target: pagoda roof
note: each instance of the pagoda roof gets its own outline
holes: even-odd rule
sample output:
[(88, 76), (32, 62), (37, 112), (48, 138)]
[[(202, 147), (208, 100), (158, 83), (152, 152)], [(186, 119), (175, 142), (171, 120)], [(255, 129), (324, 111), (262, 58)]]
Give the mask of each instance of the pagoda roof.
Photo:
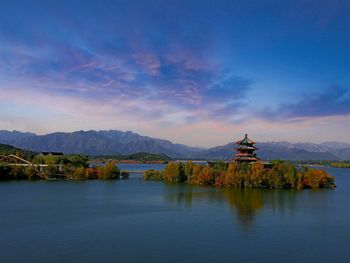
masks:
[(236, 153), (236, 156), (256, 156), (256, 153)]
[(253, 155), (238, 155), (234, 158), (232, 159), (239, 160), (249, 160), (247, 159), (252, 160), (259, 160), (259, 158), (257, 156)]
[(245, 134), (245, 137), (241, 140), (237, 141), (237, 144), (241, 144), (245, 145), (250, 144), (255, 144), (256, 142), (249, 139), (247, 134)]
[(259, 149), (254, 146), (241, 145), (238, 147), (234, 149), (239, 150), (244, 149), (249, 150), (257, 150)]
[(233, 159), (236, 161), (256, 161), (260, 160), (259, 158), (255, 157), (237, 157)]

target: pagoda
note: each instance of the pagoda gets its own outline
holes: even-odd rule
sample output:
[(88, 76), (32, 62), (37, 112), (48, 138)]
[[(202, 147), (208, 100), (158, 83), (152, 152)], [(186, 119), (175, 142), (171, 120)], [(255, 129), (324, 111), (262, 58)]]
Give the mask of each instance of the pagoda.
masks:
[(239, 147), (235, 148), (236, 152), (236, 156), (233, 160), (238, 163), (249, 163), (258, 161), (259, 159), (256, 154), (255, 151), (258, 149), (253, 145), (257, 143), (249, 139), (247, 134), (245, 134), (245, 137), (241, 140), (236, 142), (238, 146)]

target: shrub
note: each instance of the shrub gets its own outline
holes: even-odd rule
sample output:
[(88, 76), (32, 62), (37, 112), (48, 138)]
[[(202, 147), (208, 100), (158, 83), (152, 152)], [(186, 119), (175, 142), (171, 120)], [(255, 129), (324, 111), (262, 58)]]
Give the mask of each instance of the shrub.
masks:
[(303, 187), (306, 188), (331, 188), (335, 186), (334, 183), (334, 177), (330, 175), (325, 171), (324, 170), (308, 169), (303, 175)]
[(119, 169), (113, 161), (108, 161), (104, 167), (98, 166), (100, 167), (96, 167), (97, 171), (97, 175), (99, 179), (109, 180), (112, 179), (119, 179), (120, 177), (120, 171)]

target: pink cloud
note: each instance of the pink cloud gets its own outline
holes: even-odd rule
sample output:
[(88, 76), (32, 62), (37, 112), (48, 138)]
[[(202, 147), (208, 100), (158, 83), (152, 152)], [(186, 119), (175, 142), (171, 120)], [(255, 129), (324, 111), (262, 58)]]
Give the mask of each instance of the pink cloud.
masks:
[(206, 71), (210, 71), (217, 70), (217, 65), (215, 65), (215, 63), (210, 62), (207, 58), (203, 58), (197, 54), (195, 54), (195, 52), (185, 48), (175, 48), (171, 50), (165, 55), (166, 61), (170, 64), (181, 64), (185, 70)]
[(159, 58), (154, 54), (149, 52), (140, 52), (138, 53), (132, 55), (132, 56), (136, 63), (141, 66), (142, 69), (147, 73), (151, 75), (159, 75), (160, 71), (160, 66), (161, 66)]

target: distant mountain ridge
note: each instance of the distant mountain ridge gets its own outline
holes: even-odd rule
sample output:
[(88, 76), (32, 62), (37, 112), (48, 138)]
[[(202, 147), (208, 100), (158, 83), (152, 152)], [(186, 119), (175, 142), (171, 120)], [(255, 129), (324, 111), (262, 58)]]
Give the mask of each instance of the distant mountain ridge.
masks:
[[(27, 133), (15, 131), (0, 130), (0, 143), (9, 144), (24, 149), (38, 152), (43, 151), (60, 151), (67, 154), (74, 153), (92, 155), (105, 155), (132, 154), (140, 152), (145, 152), (159, 154), (165, 154), (173, 158), (220, 159), (231, 159), (234, 153), (235, 143), (228, 143), (228, 144), (207, 149), (192, 147), (181, 144), (175, 144), (168, 140), (154, 138), (140, 135), (130, 131), (125, 132), (116, 130), (89, 131), (63, 132), (59, 132), (42, 135), (37, 135), (33, 133)], [(257, 144), (259, 158), (266, 160), (276, 159), (295, 160), (350, 160), (350, 144), (339, 142), (326, 142), (318, 144), (310, 143), (292, 143), (283, 141), (281, 142), (261, 142)]]
[[(276, 159), (297, 161), (298, 160), (331, 160), (350, 159), (350, 154), (346, 154), (345, 158), (342, 156), (337, 155), (332, 152), (325, 151), (321, 148), (319, 148), (323, 150), (316, 151), (316, 147), (313, 152), (304, 148), (307, 148), (307, 146), (303, 147), (300, 143), (296, 145), (290, 143), (284, 142), (271, 142), (267, 143), (257, 143), (257, 153), (259, 158), (265, 160), (271, 160)], [(235, 143), (231, 143), (221, 146), (214, 147), (200, 153), (200, 157), (207, 159), (225, 159), (232, 158), (234, 153)]]
[(69, 154), (105, 155), (122, 154), (131, 154), (139, 152), (162, 153), (172, 157), (186, 157), (187, 155), (202, 151), (203, 149), (195, 147), (191, 147), (181, 144), (175, 144), (167, 140), (159, 139), (141, 135), (128, 131), (124, 132), (115, 130), (105, 131), (91, 131), (78, 131), (70, 133), (66, 132), (59, 132), (43, 135), (37, 135), (30, 133), (21, 133), (17, 131), (12, 132), (6, 131), (0, 131), (0, 143), (6, 143), (21, 148), (36, 151), (60, 151)]
[(22, 132), (15, 130), (11, 131), (5, 130), (0, 130), (0, 135), (1, 141), (11, 141), (16, 140), (33, 136), (37, 136), (36, 135), (35, 133), (26, 132)]

